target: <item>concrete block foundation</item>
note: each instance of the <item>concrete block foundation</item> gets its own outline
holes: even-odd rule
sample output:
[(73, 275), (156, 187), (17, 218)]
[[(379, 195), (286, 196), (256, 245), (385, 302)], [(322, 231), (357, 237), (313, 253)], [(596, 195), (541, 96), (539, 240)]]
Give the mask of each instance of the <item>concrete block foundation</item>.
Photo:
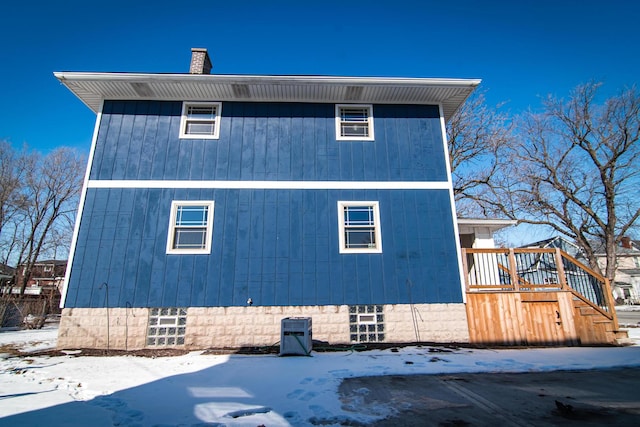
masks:
[[(260, 306), (238, 307), (187, 307), (186, 325), (170, 324), (171, 318), (159, 319), (150, 314), (160, 312), (150, 308), (65, 308), (62, 312), (58, 341), (58, 349), (85, 348), (135, 350), (150, 348), (173, 348), (193, 350), (206, 349), (236, 349), (244, 347), (269, 346), (279, 344), (281, 320), (287, 317), (312, 317), (312, 338), (334, 344), (353, 344), (354, 331), (353, 315), (358, 313), (357, 306), (302, 306), (282, 307)], [(442, 343), (469, 343), (469, 333), (465, 304), (448, 304), (382, 305), (383, 333), (379, 342), (387, 343), (433, 342)], [(183, 332), (176, 340), (159, 340), (149, 335), (153, 329), (154, 333)], [(155, 325), (149, 325), (150, 315)]]

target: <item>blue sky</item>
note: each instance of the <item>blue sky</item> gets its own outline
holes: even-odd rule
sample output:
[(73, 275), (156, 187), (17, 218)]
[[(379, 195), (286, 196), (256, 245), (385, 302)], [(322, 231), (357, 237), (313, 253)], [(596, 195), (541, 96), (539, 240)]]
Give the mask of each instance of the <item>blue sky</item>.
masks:
[(612, 93), (640, 79), (640, 31), (636, 30), (640, 9), (640, 2), (615, 0), (461, 1), (350, 0), (296, 1), (120, 1), (5, 1), (0, 6), (0, 138), (19, 146), (24, 143), (43, 152), (63, 144), (88, 152), (96, 116), (53, 78), (53, 71), (188, 72), (191, 47), (207, 47), (214, 63), (213, 74), (289, 74), (421, 77), (482, 78), (490, 103), (508, 102), (507, 107), (513, 113), (539, 105), (539, 96), (551, 93), (565, 97), (574, 86), (593, 79), (605, 82), (605, 90)]

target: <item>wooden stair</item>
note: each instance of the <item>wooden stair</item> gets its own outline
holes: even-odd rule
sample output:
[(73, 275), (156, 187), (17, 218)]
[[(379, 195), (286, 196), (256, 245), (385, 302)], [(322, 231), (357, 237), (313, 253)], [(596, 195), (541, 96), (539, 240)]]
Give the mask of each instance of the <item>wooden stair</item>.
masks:
[(486, 345), (624, 345), (630, 342), (627, 332), (619, 328), (609, 280), (559, 248), (462, 248), (462, 264), (466, 274), (467, 316), (469, 324), (470, 342)]
[(576, 328), (577, 335), (581, 345), (601, 345), (604, 343), (615, 345), (625, 345), (630, 343), (627, 331), (619, 330), (617, 319), (614, 315), (607, 315), (592, 305), (586, 302), (575, 294), (573, 298), (574, 314), (574, 321)]

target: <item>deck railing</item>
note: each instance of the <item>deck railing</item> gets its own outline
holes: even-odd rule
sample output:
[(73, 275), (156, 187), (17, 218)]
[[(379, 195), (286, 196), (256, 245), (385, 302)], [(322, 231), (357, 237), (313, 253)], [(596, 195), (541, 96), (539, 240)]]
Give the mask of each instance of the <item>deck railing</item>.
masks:
[(578, 298), (610, 318), (615, 316), (612, 296), (608, 280), (560, 249), (525, 248), (462, 249), (467, 292), (485, 292), (490, 291), (513, 292), (570, 291)]

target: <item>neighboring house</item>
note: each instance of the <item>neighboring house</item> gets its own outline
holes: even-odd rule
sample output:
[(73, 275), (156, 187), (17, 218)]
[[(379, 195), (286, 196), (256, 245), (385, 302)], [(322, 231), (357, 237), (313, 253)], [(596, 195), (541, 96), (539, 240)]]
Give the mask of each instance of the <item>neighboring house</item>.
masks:
[[(67, 260), (44, 260), (35, 262), (31, 268), (31, 272), (27, 281), (24, 293), (28, 295), (40, 295), (44, 293), (61, 292), (68, 262)], [(26, 265), (22, 264), (17, 266), (15, 274), (15, 280), (16, 288), (18, 292), (24, 279)]]
[(554, 237), (521, 246), (521, 248), (556, 248), (560, 249), (568, 254), (587, 265), (588, 263), (582, 252), (581, 248), (573, 242), (561, 236)]
[[(14, 268), (6, 270), (0, 265), (0, 281), (2, 285), (0, 289), (3, 296), (9, 297), (10, 304), (0, 307), (0, 322), (4, 326), (12, 326), (25, 325), (29, 327), (43, 327), (45, 315), (52, 314), (58, 314), (61, 297), (61, 292), (68, 261), (64, 260), (45, 260), (35, 262), (32, 266), (25, 285), (23, 285), (26, 267), (23, 263)], [(11, 274), (4, 274), (7, 270)], [(31, 316), (36, 315), (37, 319)]]
[(235, 75), (209, 75), (210, 61), (205, 49), (193, 49), (191, 74), (54, 73), (59, 80), (98, 115), (63, 294), (59, 347), (155, 348), (164, 346), (191, 348), (262, 346), (279, 342), (281, 319), (288, 317), (311, 317), (314, 337), (332, 344), (423, 341), (462, 342), (469, 341), (453, 195), (445, 135), (445, 122), (479, 84), (479, 80), (413, 78)]
[(15, 273), (15, 269), (5, 264), (0, 263), (0, 286), (4, 287), (4, 286), (9, 284), (13, 282), (13, 278)]
[[(520, 276), (528, 282), (551, 285), (559, 283), (558, 273), (556, 263), (555, 255), (551, 254), (531, 254), (523, 253), (517, 255), (518, 271)], [(525, 248), (560, 249), (587, 266), (588, 263), (581, 250), (575, 243), (561, 236), (558, 236), (521, 246), (520, 248)], [(571, 283), (578, 271), (566, 270), (567, 280)], [(580, 280), (583, 274), (580, 272)]]
[[(550, 285), (559, 284), (559, 280), (557, 268), (556, 258), (554, 254), (534, 254), (522, 253), (516, 255), (519, 275), (528, 282)], [(584, 257), (581, 249), (574, 243), (561, 236), (558, 236), (521, 246), (520, 248), (525, 248), (560, 249), (583, 264), (588, 265), (586, 258)], [(570, 284), (582, 281), (585, 276), (583, 270), (566, 267), (565, 273)]]
[[(622, 304), (640, 304), (640, 241), (634, 240), (626, 236), (621, 239), (620, 245), (616, 247), (616, 256), (617, 262), (616, 266), (615, 281), (612, 285), (612, 290), (617, 303)], [(600, 268), (604, 271), (606, 264), (606, 255), (604, 251), (604, 244), (592, 243)]]
[[(557, 269), (557, 259), (555, 254), (547, 253), (536, 254), (522, 253), (516, 255), (518, 273), (526, 282), (546, 285), (552, 287), (560, 284), (559, 273)], [(596, 301), (600, 304), (604, 304), (605, 300), (600, 285), (581, 268), (572, 263), (565, 263), (563, 267), (569, 286), (587, 297), (592, 301)], [(577, 245), (561, 236), (550, 238), (520, 247), (527, 248), (560, 249), (586, 266), (588, 263), (581, 250)]]
[[(634, 241), (625, 236), (616, 250), (617, 266), (615, 280), (611, 285), (612, 292), (617, 303), (636, 304), (640, 303), (640, 242)], [(586, 265), (590, 265), (581, 249), (574, 243), (562, 237), (555, 237), (542, 241), (523, 246), (529, 248), (535, 247), (540, 248), (559, 248)], [(523, 266), (523, 277), (530, 278), (534, 275), (538, 278), (544, 276), (544, 283), (557, 283), (557, 273), (554, 266), (550, 267), (543, 256), (531, 262), (529, 267)], [(591, 241), (591, 244), (597, 258), (600, 269), (604, 272), (606, 265), (606, 257), (603, 244)], [(572, 276), (568, 275), (568, 281)]]

